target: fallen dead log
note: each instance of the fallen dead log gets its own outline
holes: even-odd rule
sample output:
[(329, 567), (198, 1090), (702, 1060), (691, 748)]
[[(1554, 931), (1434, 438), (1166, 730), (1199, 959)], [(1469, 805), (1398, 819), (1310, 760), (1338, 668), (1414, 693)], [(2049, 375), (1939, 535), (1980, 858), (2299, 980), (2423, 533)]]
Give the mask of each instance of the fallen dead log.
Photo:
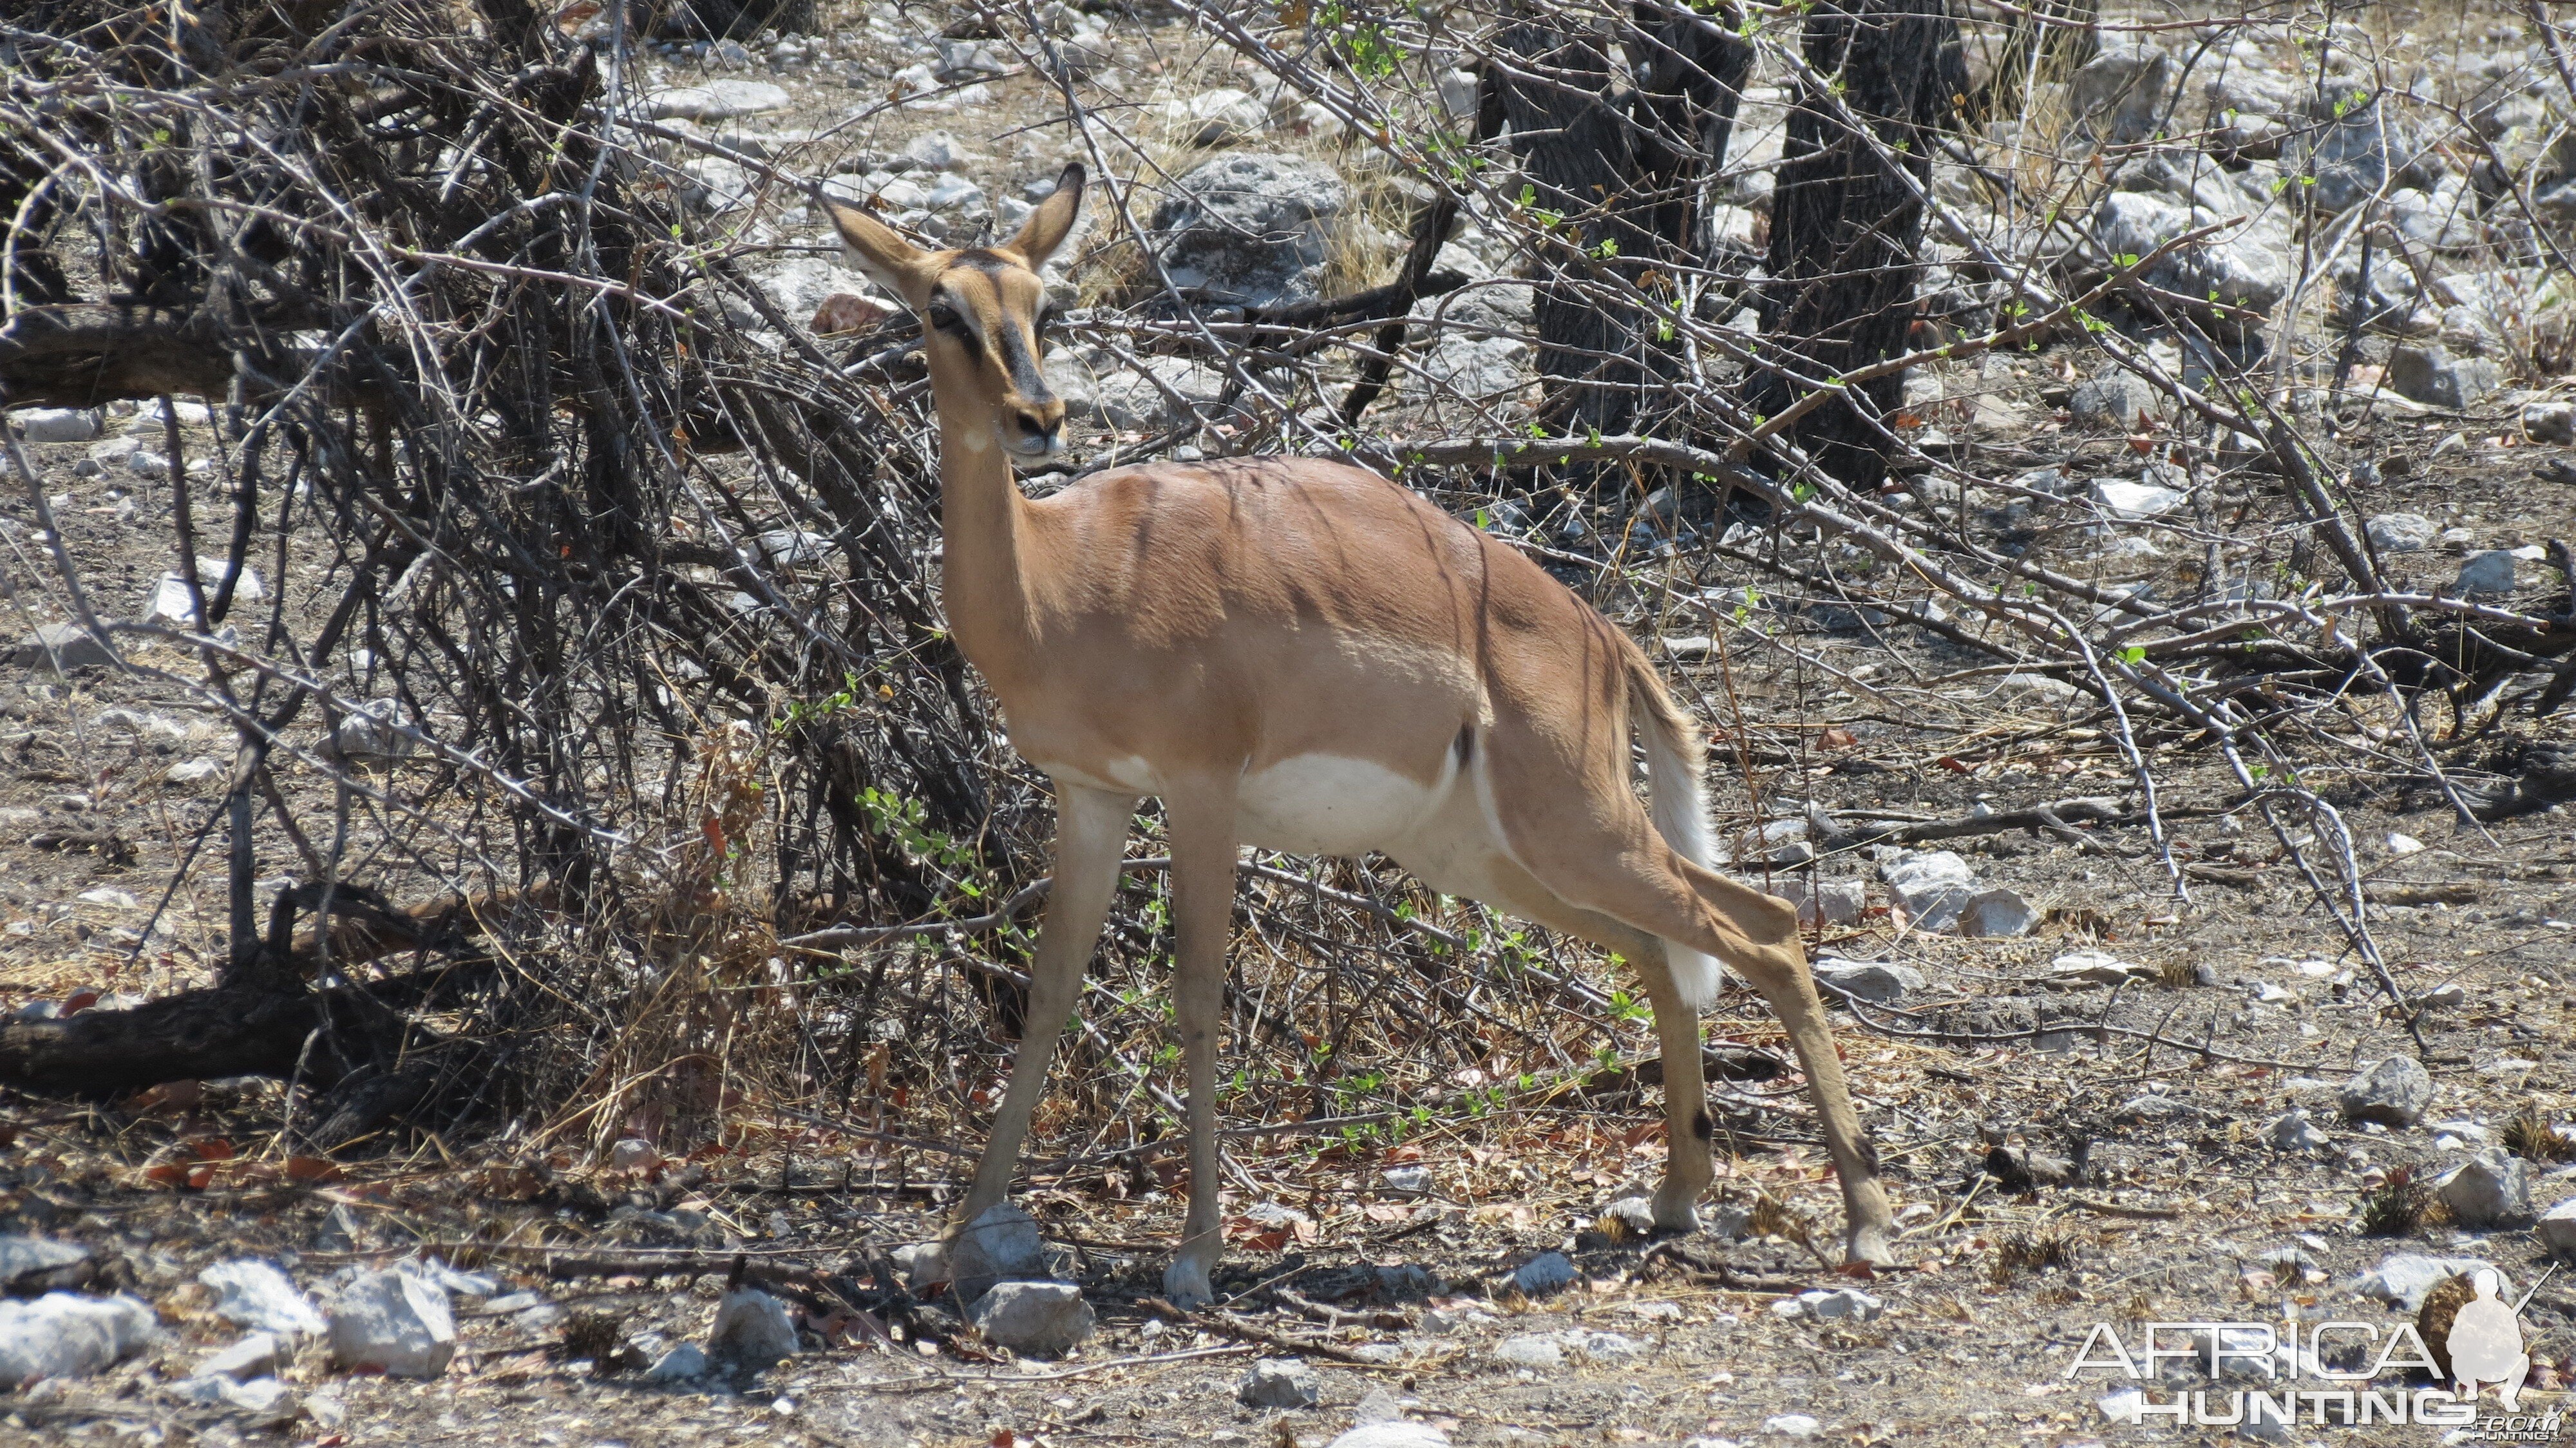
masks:
[(295, 1077), (327, 1089), (400, 1038), (402, 1022), (372, 997), (352, 987), (296, 994), (234, 987), (184, 991), (127, 1010), (89, 1011), (64, 1019), (0, 1023), (0, 1084), (101, 1097), (124, 1094), (168, 1081), (246, 1076)]

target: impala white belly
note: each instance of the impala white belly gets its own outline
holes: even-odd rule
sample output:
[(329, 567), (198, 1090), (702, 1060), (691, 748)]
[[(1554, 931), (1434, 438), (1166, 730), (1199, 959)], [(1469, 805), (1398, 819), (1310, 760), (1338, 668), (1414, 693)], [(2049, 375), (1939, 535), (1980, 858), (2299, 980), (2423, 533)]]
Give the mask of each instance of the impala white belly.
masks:
[[(1242, 845), (1302, 854), (1353, 856), (1429, 843), (1416, 839), (1423, 831), (1443, 836), (1462, 803), (1473, 820), (1472, 799), (1460, 790), (1456, 756), (1445, 756), (1441, 776), (1430, 785), (1366, 759), (1308, 753), (1245, 772), (1238, 783), (1237, 834)], [(1104, 760), (1089, 771), (1050, 761), (1038, 761), (1040, 769), (1063, 784), (1165, 798), (1169, 785), (1145, 758), (1132, 756)], [(1429, 852), (1437, 859), (1451, 850), (1436, 846)]]
[(1417, 824), (1434, 811), (1455, 782), (1454, 758), (1444, 765), (1442, 776), (1431, 786), (1367, 760), (1312, 753), (1285, 759), (1243, 776), (1238, 795), (1239, 833), (1244, 844), (1296, 853), (1349, 856), (1393, 848), (1409, 836)]

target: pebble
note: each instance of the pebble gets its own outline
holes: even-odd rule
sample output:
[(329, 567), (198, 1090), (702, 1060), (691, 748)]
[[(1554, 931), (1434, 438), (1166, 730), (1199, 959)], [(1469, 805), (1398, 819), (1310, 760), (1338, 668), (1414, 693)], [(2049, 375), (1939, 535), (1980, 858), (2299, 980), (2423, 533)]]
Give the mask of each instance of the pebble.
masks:
[(2339, 1105), (2346, 1119), (2408, 1128), (2418, 1123), (2433, 1099), (2434, 1084), (2426, 1068), (2409, 1056), (2388, 1057), (2354, 1076), (2339, 1092)]
[(9, 418), (26, 441), (33, 443), (65, 443), (90, 441), (100, 434), (99, 414), (90, 409), (36, 408), (12, 412)]
[(1506, 1337), (1496, 1344), (1492, 1351), (1498, 1360), (1514, 1366), (1538, 1370), (1554, 1369), (1563, 1366), (1565, 1358), (1564, 1347), (1557, 1333), (1531, 1333)]
[(709, 1371), (710, 1364), (705, 1352), (694, 1343), (681, 1343), (666, 1351), (645, 1373), (646, 1381), (660, 1383), (682, 1382), (702, 1377)]
[(784, 88), (771, 83), (742, 80), (718, 80), (699, 86), (678, 88), (648, 95), (642, 100), (646, 119), (681, 119), (704, 122), (721, 120), (785, 109), (792, 104), (792, 96)]
[(2389, 552), (2418, 551), (2429, 547), (2434, 540), (2437, 531), (2429, 518), (2417, 513), (2396, 512), (2372, 516), (2366, 521), (2365, 530), (2370, 542), (2380, 550)]
[(1236, 1397), (1244, 1405), (1255, 1408), (1298, 1409), (1314, 1407), (1320, 1402), (1320, 1385), (1316, 1372), (1302, 1359), (1257, 1359), (1237, 1385)]
[(113, 1365), (146, 1346), (158, 1332), (158, 1320), (150, 1306), (131, 1296), (92, 1298), (69, 1292), (53, 1292), (31, 1301), (0, 1301), (0, 1382), (16, 1385), (39, 1379), (83, 1376)]
[(784, 1306), (774, 1296), (754, 1288), (743, 1288), (726, 1294), (720, 1301), (708, 1338), (707, 1353), (712, 1359), (765, 1369), (796, 1353), (800, 1346), (796, 1329)]
[(2472, 1231), (2529, 1224), (2533, 1219), (2529, 1164), (2519, 1157), (2493, 1147), (2474, 1156), (2441, 1180), (2436, 1190), (2458, 1224)]
[(2576, 1196), (2553, 1205), (2538, 1218), (2536, 1234), (2546, 1250), (2561, 1258), (2576, 1258)]
[(2463, 1257), (2439, 1257), (2418, 1253), (2398, 1253), (2358, 1276), (2353, 1287), (2360, 1295), (2382, 1301), (2404, 1313), (2413, 1314), (2421, 1308), (2425, 1295), (2448, 1277), (2472, 1273), (2480, 1269), (2494, 1270), (2494, 1264), (2483, 1259)]
[(948, 1248), (949, 1277), (963, 1302), (974, 1303), (997, 1283), (1009, 1279), (1045, 1279), (1050, 1275), (1039, 1230), (1033, 1218), (1016, 1206), (1004, 1201), (987, 1209), (965, 1226)]
[(88, 1260), (92, 1254), (90, 1249), (78, 1244), (20, 1235), (0, 1236), (0, 1290), (13, 1290), (19, 1279), (64, 1268)]
[(1878, 874), (1888, 887), (1893, 901), (1917, 930), (1946, 931), (1958, 920), (1961, 911), (1978, 891), (1973, 873), (1962, 858), (1951, 851), (1924, 851), (1901, 854), (1881, 864)]
[(1925, 976), (1913, 967), (1885, 962), (1856, 962), (1823, 956), (1810, 967), (1816, 980), (1864, 1001), (1877, 1004), (1892, 1004), (1925, 986)]
[(441, 1375), (454, 1355), (456, 1334), (445, 1290), (415, 1274), (392, 1270), (363, 1273), (344, 1286), (334, 1299), (328, 1317), (333, 1360), (342, 1369), (379, 1371), (389, 1376), (428, 1379)]
[(2576, 404), (2561, 401), (2526, 404), (2521, 413), (2521, 423), (2526, 436), (2535, 443), (2554, 444), (2576, 443)]
[(2517, 586), (2516, 558), (2510, 550), (2486, 550), (2471, 554), (2461, 565), (2454, 584), (2454, 592), (2464, 597), (2510, 595)]
[(1381, 1174), (1381, 1181), (1388, 1194), (1405, 1197), (1420, 1197), (1428, 1195), (1432, 1188), (1432, 1176), (1429, 1168), (1421, 1165), (1404, 1165), (1385, 1169)]
[(2039, 910), (2015, 890), (2000, 887), (1983, 891), (1971, 897), (1960, 913), (1958, 933), (1967, 938), (2009, 938), (2027, 935), (2039, 925)]
[(2050, 962), (2050, 979), (2061, 982), (2112, 986), (2153, 979), (2155, 973), (2146, 967), (2094, 949), (2083, 949), (2058, 955)]
[(1580, 1277), (1570, 1259), (1557, 1252), (1543, 1253), (1516, 1269), (1511, 1280), (1512, 1286), (1525, 1295), (1535, 1297), (1550, 1295), (1573, 1285)]
[(318, 1334), (327, 1331), (330, 1324), (282, 1270), (267, 1260), (246, 1258), (212, 1264), (198, 1273), (198, 1281), (218, 1294), (215, 1312), (234, 1324), (261, 1332), (288, 1335)]
[(1822, 1424), (1815, 1417), (1803, 1414), (1784, 1414), (1766, 1418), (1762, 1431), (1767, 1434), (1800, 1438), (1812, 1437), (1821, 1431)]
[(976, 1302), (971, 1315), (987, 1340), (1027, 1356), (1056, 1356), (1088, 1338), (1096, 1328), (1096, 1317), (1075, 1283), (1015, 1280), (997, 1283)]
[(2301, 1108), (2292, 1110), (2272, 1121), (2266, 1130), (2266, 1139), (2275, 1151), (2307, 1151), (2326, 1145), (2329, 1139), (2313, 1124), (2307, 1111)]
[(267, 1332), (254, 1332), (201, 1361), (194, 1376), (239, 1379), (255, 1378), (273, 1374), (286, 1356), (278, 1336)]

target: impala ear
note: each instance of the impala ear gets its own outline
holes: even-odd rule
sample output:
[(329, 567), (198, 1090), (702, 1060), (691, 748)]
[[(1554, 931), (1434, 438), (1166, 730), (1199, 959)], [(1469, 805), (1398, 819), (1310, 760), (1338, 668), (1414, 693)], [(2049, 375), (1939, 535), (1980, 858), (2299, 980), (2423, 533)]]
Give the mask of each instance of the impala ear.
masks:
[(913, 281), (920, 260), (927, 255), (866, 211), (827, 199), (821, 200), (843, 242), (844, 258), (848, 264), (910, 305), (918, 305)]
[(1082, 164), (1071, 163), (1061, 172), (1055, 190), (1036, 206), (1015, 237), (1007, 245), (1007, 249), (1024, 258), (1031, 269), (1041, 268), (1065, 241), (1078, 217), (1086, 178)]

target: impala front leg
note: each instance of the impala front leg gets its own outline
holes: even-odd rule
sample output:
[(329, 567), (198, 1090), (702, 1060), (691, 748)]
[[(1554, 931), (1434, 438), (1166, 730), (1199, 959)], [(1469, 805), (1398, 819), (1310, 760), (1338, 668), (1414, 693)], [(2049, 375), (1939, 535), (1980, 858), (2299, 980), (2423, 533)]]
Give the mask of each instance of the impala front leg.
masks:
[(1188, 1077), (1186, 1108), (1191, 1186), (1182, 1240), (1164, 1275), (1165, 1298), (1187, 1311), (1213, 1301), (1211, 1273), (1221, 1253), (1220, 1168), (1214, 1123), (1218, 1049), (1236, 873), (1235, 793), (1229, 780), (1224, 786), (1167, 795), (1177, 942), (1173, 995)]
[(1081, 984), (1112, 898), (1136, 798), (1058, 784), (1054, 876), (1031, 971), (1032, 978), (1021, 1041), (1004, 1099), (995, 1116), (988, 1144), (957, 1221), (967, 1223), (1006, 1197), (1032, 1114), (1043, 1095), (1053, 1053), (1078, 1000)]

